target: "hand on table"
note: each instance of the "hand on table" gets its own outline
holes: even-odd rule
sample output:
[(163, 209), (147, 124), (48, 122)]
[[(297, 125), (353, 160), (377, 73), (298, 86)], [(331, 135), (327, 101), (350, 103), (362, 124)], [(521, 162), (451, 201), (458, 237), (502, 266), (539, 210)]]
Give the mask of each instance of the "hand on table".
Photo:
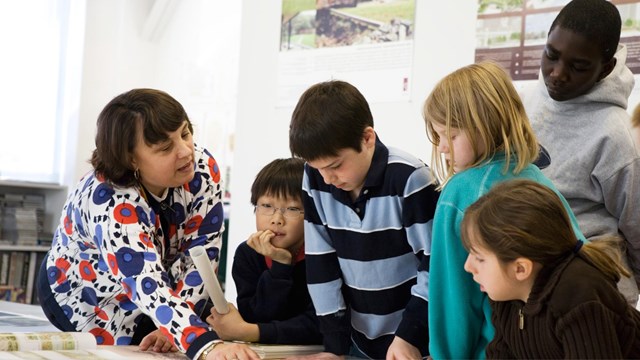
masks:
[(259, 356), (245, 344), (237, 343), (221, 343), (215, 346), (213, 350), (207, 355), (206, 360), (260, 360)]
[(394, 339), (388, 349), (386, 357), (386, 360), (422, 359), (422, 356), (419, 350), (408, 342), (401, 338), (395, 335)]
[(145, 336), (141, 341), (139, 346), (140, 350), (145, 351), (150, 350), (150, 351), (163, 353), (170, 352), (174, 352), (178, 351), (177, 347), (158, 329)]
[(286, 358), (286, 360), (344, 360), (346, 356), (342, 356), (338, 355), (328, 352), (323, 352), (319, 353), (301, 356), (294, 356)]

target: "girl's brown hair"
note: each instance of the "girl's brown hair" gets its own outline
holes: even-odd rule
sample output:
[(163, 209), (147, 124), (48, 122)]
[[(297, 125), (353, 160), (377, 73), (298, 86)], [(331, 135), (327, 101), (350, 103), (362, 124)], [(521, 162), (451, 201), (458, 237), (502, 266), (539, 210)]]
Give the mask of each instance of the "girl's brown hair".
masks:
[(631, 276), (620, 262), (619, 241), (617, 237), (609, 237), (590, 242), (581, 247), (574, 232), (570, 218), (560, 197), (551, 189), (534, 181), (523, 179), (515, 179), (497, 185), (466, 209), (461, 228), (463, 246), (470, 252), (474, 247), (481, 247), (495, 253), (497, 258), (504, 263), (510, 262), (519, 257), (524, 257), (546, 266), (552, 266), (559, 260), (572, 252), (579, 252), (604, 274), (616, 280), (622, 275)]
[(505, 173), (511, 161), (517, 162), (513, 173), (518, 173), (538, 157), (539, 147), (520, 98), (509, 77), (502, 67), (490, 60), (458, 69), (441, 80), (426, 99), (423, 109), (423, 116), (427, 130), (427, 136), (433, 145), (432, 158), (432, 167), (443, 185), (453, 174), (453, 163), (446, 164), (437, 149), (440, 141), (448, 141), (450, 151), (453, 151), (452, 139), (440, 139), (432, 124), (436, 123), (446, 127), (448, 131), (455, 128), (466, 132), (474, 149), (484, 146), (485, 152), (475, 154), (476, 161), (470, 166), (476, 166), (491, 158), (498, 152), (504, 151), (506, 158)]

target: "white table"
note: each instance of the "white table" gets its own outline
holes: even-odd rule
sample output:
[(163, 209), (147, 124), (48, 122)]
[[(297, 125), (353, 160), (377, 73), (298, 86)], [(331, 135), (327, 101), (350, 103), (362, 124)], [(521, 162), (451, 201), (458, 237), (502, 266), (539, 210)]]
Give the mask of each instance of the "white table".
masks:
[(58, 332), (59, 330), (48, 321), (42, 309), (39, 305), (34, 305), (11, 302), (4, 301), (0, 301), (0, 333), (9, 332)]

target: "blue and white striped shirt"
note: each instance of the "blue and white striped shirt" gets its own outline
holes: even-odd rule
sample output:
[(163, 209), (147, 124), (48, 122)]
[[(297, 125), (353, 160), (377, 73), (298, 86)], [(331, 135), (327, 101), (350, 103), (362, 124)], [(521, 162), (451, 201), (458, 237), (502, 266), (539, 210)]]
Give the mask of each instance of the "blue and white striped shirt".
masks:
[(428, 352), (427, 304), (428, 270), (432, 221), (439, 194), (436, 190), (436, 182), (425, 164), (410, 154), (384, 145), (378, 139), (370, 168), (360, 195), (354, 203), (347, 192), (325, 183), (318, 170), (306, 165), (303, 183), (305, 216), (305, 257), (307, 261), (307, 279), (310, 293), (319, 318), (326, 351), (341, 355), (348, 354), (352, 342), (363, 353), (373, 358), (384, 358), (394, 336), (398, 336), (419, 348), (425, 356)]

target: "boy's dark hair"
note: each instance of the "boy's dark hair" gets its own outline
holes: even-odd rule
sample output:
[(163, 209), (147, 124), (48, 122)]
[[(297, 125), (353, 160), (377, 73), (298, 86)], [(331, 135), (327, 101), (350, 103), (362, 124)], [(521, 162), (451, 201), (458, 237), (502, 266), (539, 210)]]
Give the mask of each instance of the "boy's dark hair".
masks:
[(184, 121), (188, 121), (188, 128), (193, 134), (193, 128), (183, 107), (178, 101), (163, 91), (151, 89), (134, 89), (117, 96), (108, 103), (98, 116), (97, 125), (97, 133), (95, 139), (96, 148), (93, 152), (90, 162), (98, 175), (102, 176), (111, 183), (122, 186), (131, 186), (137, 183), (132, 165), (133, 152), (137, 142), (140, 130), (146, 144), (151, 145), (168, 139), (168, 133), (178, 130)]
[(604, 0), (573, 0), (563, 7), (553, 22), (550, 28), (549, 33), (557, 26), (581, 35), (600, 46), (602, 53), (603, 62), (607, 62), (611, 60), (617, 50), (620, 38), (621, 28), (621, 18), (618, 9), (611, 2)]
[(325, 157), (337, 156), (340, 150), (351, 148), (360, 153), (363, 134), (366, 127), (373, 127), (373, 118), (367, 101), (357, 88), (347, 82), (334, 80), (313, 85), (302, 94), (293, 112), (289, 133), (290, 149), (293, 155), (298, 156), (306, 160), (311, 161)]
[(288, 158), (286, 159), (278, 159), (274, 160), (262, 168), (256, 176), (251, 188), (251, 203), (255, 206), (259, 197), (265, 195), (275, 196), (292, 199), (302, 199), (302, 186), (304, 167), (304, 160), (297, 158)]

